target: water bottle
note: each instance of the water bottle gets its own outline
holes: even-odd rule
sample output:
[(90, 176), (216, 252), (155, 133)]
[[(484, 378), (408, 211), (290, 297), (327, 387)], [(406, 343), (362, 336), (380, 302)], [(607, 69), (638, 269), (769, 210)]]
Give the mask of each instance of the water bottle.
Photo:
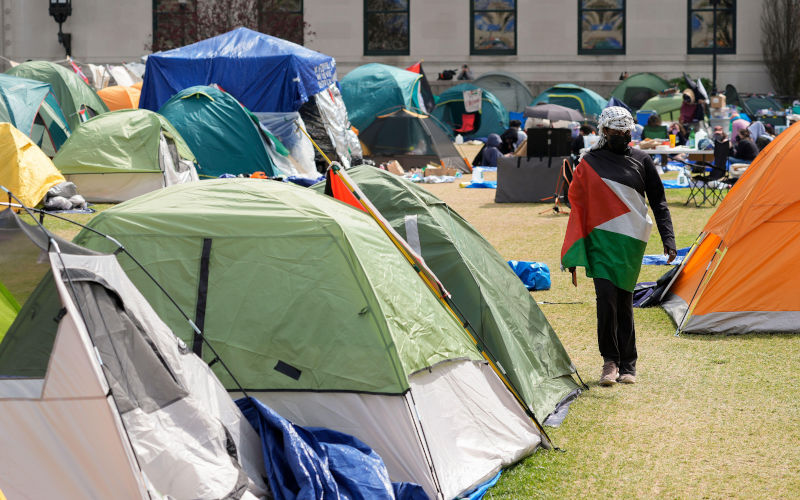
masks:
[(685, 186), (689, 184), (688, 178), (687, 177), (685, 173), (685, 170), (681, 169), (678, 174), (677, 181), (678, 185), (683, 186)]
[(484, 172), (482, 168), (477, 167), (473, 169), (473, 171), (472, 182), (479, 183), (484, 181), (484, 177), (483, 176)]
[(694, 131), (692, 131), (689, 136), (687, 143), (688, 148), (694, 148), (695, 144), (696, 136)]
[(463, 141), (463, 137), (461, 134), (457, 134), (455, 138), (455, 144), (463, 144), (464, 140)]

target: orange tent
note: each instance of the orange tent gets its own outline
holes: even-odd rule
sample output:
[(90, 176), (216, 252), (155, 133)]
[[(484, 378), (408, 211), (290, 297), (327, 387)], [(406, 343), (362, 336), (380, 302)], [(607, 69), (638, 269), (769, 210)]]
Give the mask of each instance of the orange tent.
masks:
[(663, 306), (682, 332), (707, 333), (796, 332), (800, 330), (800, 295), (796, 288), (800, 273), (797, 263), (800, 258), (800, 150), (800, 124), (795, 124), (779, 135), (762, 151), (730, 191), (708, 222), (676, 275)]
[(125, 109), (138, 109), (141, 90), (131, 86), (110, 86), (97, 91), (98, 94), (108, 107), (110, 111)]

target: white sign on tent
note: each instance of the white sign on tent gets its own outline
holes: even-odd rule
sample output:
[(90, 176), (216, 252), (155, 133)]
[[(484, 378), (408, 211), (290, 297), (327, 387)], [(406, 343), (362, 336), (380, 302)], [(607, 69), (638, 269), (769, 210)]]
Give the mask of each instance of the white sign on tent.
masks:
[(482, 96), (482, 89), (475, 89), (473, 90), (467, 90), (463, 92), (465, 112), (468, 113), (481, 112)]

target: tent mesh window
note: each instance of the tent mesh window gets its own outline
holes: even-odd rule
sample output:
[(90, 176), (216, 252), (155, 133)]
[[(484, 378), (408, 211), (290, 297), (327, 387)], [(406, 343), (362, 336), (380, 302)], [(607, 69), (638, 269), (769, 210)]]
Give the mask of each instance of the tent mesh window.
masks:
[(408, 55), (410, 51), (409, 0), (364, 0), (364, 55)]
[(625, 54), (626, 35), (625, 22), (626, 0), (579, 0), (578, 9), (578, 55)]
[(470, 0), (470, 20), (471, 26), (470, 35), (471, 39), (470, 48), (471, 55), (517, 55), (517, 0)]

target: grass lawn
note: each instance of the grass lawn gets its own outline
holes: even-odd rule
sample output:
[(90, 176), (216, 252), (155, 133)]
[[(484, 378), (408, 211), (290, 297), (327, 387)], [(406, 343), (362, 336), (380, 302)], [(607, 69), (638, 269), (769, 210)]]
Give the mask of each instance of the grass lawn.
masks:
[[(560, 251), (568, 217), (552, 214), (544, 204), (494, 204), (494, 190), (461, 189), (455, 184), (425, 185), (467, 219), (508, 259), (531, 260), (547, 263), (551, 270), (552, 290), (533, 293), (538, 301), (567, 304), (540, 304), (590, 389), (574, 402), (562, 427), (547, 430), (555, 444), (567, 452), (540, 451), (504, 473), (498, 485), (488, 491), (487, 499), (547, 498), (795, 498), (800, 497), (800, 407), (793, 382), (800, 372), (800, 335), (674, 336), (675, 327), (662, 308), (635, 309), (639, 359), (637, 385), (605, 388), (596, 385), (602, 363), (597, 347), (594, 294), (591, 280), (580, 275), (577, 289), (571, 286), (569, 273), (559, 271)], [(667, 190), (678, 247), (690, 246), (715, 209), (683, 206), (689, 189)], [(666, 266), (643, 266), (639, 281), (653, 281), (667, 270)], [(654, 227), (646, 253), (662, 253), (662, 245)]]
[[(592, 388), (573, 403), (566, 421), (557, 429), (547, 428), (552, 440), (566, 452), (540, 451), (505, 472), (500, 482), (486, 494), (489, 499), (622, 497), (627, 498), (800, 498), (800, 409), (793, 380), (800, 374), (800, 335), (674, 336), (674, 326), (661, 308), (635, 310), (639, 356), (637, 385), (603, 388), (596, 385), (602, 363), (597, 349), (593, 287), (591, 280), (581, 276), (577, 289), (570, 285), (569, 273), (559, 271), (560, 250), (568, 217), (552, 214), (547, 205), (493, 203), (495, 190), (461, 189), (455, 184), (425, 185), (449, 204), (483, 233), (505, 258), (546, 262), (551, 269), (552, 290), (534, 293), (537, 300), (553, 303), (541, 305), (584, 379)], [(690, 245), (715, 209), (682, 206), (689, 190), (667, 191), (679, 248)], [(71, 239), (78, 229), (50, 218), (46, 224), (59, 234)], [(653, 281), (668, 269), (663, 266), (645, 266), (639, 281)], [(662, 245), (654, 228), (646, 253), (661, 253)], [(89, 216), (73, 216), (84, 223)]]

